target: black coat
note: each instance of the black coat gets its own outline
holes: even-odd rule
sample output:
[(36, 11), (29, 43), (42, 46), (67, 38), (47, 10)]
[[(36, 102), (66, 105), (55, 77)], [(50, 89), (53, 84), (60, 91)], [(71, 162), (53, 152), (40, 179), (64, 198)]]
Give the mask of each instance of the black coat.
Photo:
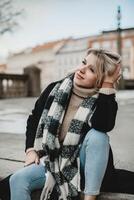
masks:
[[(134, 194), (134, 172), (126, 171), (128, 170), (119, 169), (115, 169), (113, 159), (113, 153), (110, 145), (109, 158), (108, 163), (102, 183), (100, 191), (128, 193)], [(87, 132), (92, 128), (104, 132), (108, 132), (112, 130), (114, 128), (118, 106), (114, 94), (108, 95), (103, 94), (99, 94), (99, 96), (96, 102), (96, 109), (91, 119), (92, 125), (92, 127), (86, 126), (88, 127), (83, 127), (87, 130), (83, 132)], [(59, 81), (51, 83), (44, 91), (43, 90), (40, 96), (37, 100), (34, 108), (32, 111), (31, 116), (30, 114), (27, 121), (26, 138), (26, 145), (25, 150), (28, 148), (33, 147), (37, 128), (42, 112), (48, 96), (51, 91), (53, 88)], [(52, 102), (49, 102), (49, 108)], [(84, 185), (84, 181), (83, 184), (81, 185)]]
[[(117, 103), (115, 100), (115, 94), (108, 95), (102, 94), (100, 93), (98, 98), (96, 102), (96, 109), (91, 119), (91, 121), (92, 127), (86, 127), (87, 129), (87, 131), (92, 128), (103, 132), (107, 132), (111, 131), (114, 127), (115, 123), (116, 115), (118, 107)], [(40, 118), (44, 108), (44, 106), (47, 100), (47, 98), (49, 94), (58, 81), (52, 83), (42, 92), (40, 96), (37, 100), (34, 108), (32, 111), (31, 116), (30, 114), (27, 121), (26, 134), (26, 146), (25, 150), (28, 148), (33, 147), (37, 128)], [(47, 104), (47, 109), (49, 109), (53, 100), (52, 98)]]

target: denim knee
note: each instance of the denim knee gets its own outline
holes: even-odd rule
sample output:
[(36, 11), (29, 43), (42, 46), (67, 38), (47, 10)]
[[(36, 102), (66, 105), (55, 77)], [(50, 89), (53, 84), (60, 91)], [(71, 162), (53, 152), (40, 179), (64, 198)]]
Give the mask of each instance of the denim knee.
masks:
[(102, 147), (106, 146), (104, 145), (109, 145), (109, 137), (107, 133), (103, 132), (97, 130), (92, 128), (87, 134), (85, 138), (86, 144), (87, 147), (88, 145), (89, 144), (95, 146), (97, 146), (97, 148)]
[(22, 174), (18, 172), (17, 172), (11, 176), (9, 181), (11, 190), (17, 188), (23, 188), (27, 189), (28, 187), (27, 181), (25, 180), (25, 176)]
[(84, 173), (85, 179), (85, 184), (84, 193), (88, 195), (98, 195), (100, 190), (101, 184), (103, 179), (107, 164), (108, 160), (109, 152), (109, 137), (106, 133), (93, 129), (91, 129), (87, 134), (83, 142), (80, 152), (80, 157), (81, 169)]

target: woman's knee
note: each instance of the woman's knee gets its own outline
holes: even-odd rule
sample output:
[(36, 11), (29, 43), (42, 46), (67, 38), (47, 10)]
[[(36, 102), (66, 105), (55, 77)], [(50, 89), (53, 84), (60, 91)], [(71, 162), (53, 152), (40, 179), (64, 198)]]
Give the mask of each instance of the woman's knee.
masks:
[(37, 164), (33, 164), (31, 165), (30, 165), (19, 170), (14, 174), (10, 177), (10, 187), (13, 191), (14, 188), (17, 188), (19, 190), (28, 190), (33, 191), (31, 190), (43, 187), (45, 180), (45, 169), (43, 165), (42, 164), (36, 165)]
[(87, 140), (87, 144), (90, 143), (88, 144), (96, 145), (97, 147), (101, 146), (99, 147), (104, 146), (102, 147), (106, 146), (109, 146), (109, 137), (107, 133), (103, 132), (97, 130), (92, 128), (87, 134), (85, 139)]
[(19, 171), (18, 171), (11, 176), (9, 180), (10, 186), (10, 188), (23, 187), (27, 185), (26, 183), (26, 179), (22, 172), (21, 171), (20, 169)]

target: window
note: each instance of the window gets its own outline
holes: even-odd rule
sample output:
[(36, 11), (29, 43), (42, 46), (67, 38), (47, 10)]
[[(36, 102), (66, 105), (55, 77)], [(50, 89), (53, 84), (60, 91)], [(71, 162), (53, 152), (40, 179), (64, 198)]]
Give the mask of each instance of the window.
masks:
[(128, 49), (124, 49), (122, 52), (122, 59), (124, 60), (128, 60), (130, 57), (130, 51)]
[(110, 49), (111, 43), (109, 41), (105, 41), (102, 43), (102, 47), (105, 49)]
[(133, 46), (132, 45), (132, 41), (129, 39), (127, 39), (123, 41), (123, 46), (128, 48), (129, 47)]
[(124, 66), (123, 69), (123, 78), (125, 79), (129, 79), (130, 77), (130, 70), (129, 66)]
[(96, 48), (100, 48), (100, 43), (96, 42), (95, 41), (92, 45), (92, 47)]

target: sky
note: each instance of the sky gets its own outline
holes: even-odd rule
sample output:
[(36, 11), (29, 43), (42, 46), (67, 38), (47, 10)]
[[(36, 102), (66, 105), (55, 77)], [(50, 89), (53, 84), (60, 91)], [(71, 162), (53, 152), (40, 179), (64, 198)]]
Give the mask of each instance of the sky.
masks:
[(121, 25), (122, 28), (134, 27), (134, 0), (22, 0), (14, 0), (14, 8), (17, 10), (24, 9), (24, 13), (18, 20), (20, 26), (16, 29), (14, 33), (7, 33), (0, 36), (0, 60), (1, 60), (10, 53), (17, 52), (27, 48), (33, 47), (37, 45), (42, 44), (46, 42), (64, 38), (72, 37), (76, 38), (81, 37), (92, 35), (96, 35), (100, 33), (104, 30), (109, 30), (117, 28), (117, 8), (120, 4), (122, 14)]

